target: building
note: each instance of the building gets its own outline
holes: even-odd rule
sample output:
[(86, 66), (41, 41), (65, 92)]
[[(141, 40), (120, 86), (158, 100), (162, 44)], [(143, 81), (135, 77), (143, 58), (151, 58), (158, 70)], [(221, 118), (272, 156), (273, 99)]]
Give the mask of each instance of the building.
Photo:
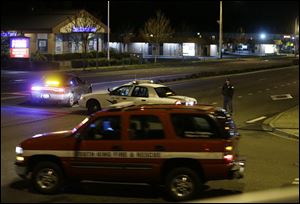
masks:
[(97, 51), (102, 51), (106, 48), (106, 44), (104, 41), (104, 35), (108, 32), (108, 28), (98, 19), (86, 11), (84, 10), (70, 10), (72, 11), (48, 12), (26, 15), (22, 15), (14, 14), (14, 16), (10, 16), (2, 17), (1, 22), (1, 38), (8, 38), (14, 36), (22, 36), (30, 38), (30, 53), (38, 52), (44, 54), (60, 54), (67, 53), (86, 52), (94, 50)]

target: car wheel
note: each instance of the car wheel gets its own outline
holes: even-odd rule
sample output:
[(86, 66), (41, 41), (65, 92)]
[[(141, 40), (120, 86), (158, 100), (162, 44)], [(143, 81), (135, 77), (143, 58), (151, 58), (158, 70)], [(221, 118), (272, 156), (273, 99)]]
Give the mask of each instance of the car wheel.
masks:
[(92, 101), (88, 101), (87, 104), (88, 114), (91, 114), (96, 112), (102, 109), (101, 108), (101, 107), (98, 101), (94, 100), (90, 100)]
[(53, 194), (59, 192), (64, 182), (64, 177), (61, 169), (56, 163), (52, 162), (39, 162), (34, 168), (32, 174), (31, 181), (34, 189), (39, 192), (41, 193), (48, 194)]
[(195, 171), (189, 168), (181, 167), (172, 170), (167, 176), (165, 182), (165, 188), (168, 198), (172, 200), (173, 201), (182, 201), (189, 200), (195, 197), (200, 191), (202, 184), (200, 177), (199, 177)]
[(75, 102), (75, 98), (74, 93), (71, 93), (67, 104), (70, 108), (71, 107), (73, 106)]

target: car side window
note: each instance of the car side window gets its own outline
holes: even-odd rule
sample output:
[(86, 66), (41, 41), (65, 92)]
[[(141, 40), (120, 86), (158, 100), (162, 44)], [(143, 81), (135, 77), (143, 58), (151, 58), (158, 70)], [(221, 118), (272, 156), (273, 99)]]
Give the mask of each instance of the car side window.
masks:
[(136, 86), (133, 91), (131, 96), (136, 97), (149, 97), (148, 90), (148, 88), (146, 87)]
[(111, 95), (122, 96), (128, 96), (129, 92), (132, 87), (133, 86), (124, 86), (120, 87), (116, 89), (111, 92)]
[(171, 120), (177, 136), (187, 138), (213, 138), (216, 136), (216, 132), (213, 127), (207, 116), (200, 115), (186, 114), (172, 114), (171, 116)]
[(163, 125), (160, 120), (159, 117), (152, 115), (137, 115), (135, 116), (131, 116), (129, 122), (129, 138), (132, 140), (147, 140), (158, 139), (162, 139), (165, 137)]
[(120, 117), (118, 116), (109, 116), (105, 117), (102, 117), (97, 119), (88, 125), (88, 126), (85, 132), (84, 137), (85, 140), (115, 140), (120, 139), (121, 128), (120, 123)]

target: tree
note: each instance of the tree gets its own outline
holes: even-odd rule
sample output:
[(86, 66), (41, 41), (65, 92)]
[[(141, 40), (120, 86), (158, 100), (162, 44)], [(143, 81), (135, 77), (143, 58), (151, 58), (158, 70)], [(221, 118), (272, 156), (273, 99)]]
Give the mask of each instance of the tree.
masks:
[(134, 30), (132, 27), (128, 26), (126, 27), (124, 27), (122, 31), (124, 31), (120, 34), (121, 38), (121, 39), (124, 45), (124, 51), (127, 52), (128, 52), (128, 44), (133, 41), (131, 40), (135, 37)]
[(154, 46), (154, 52), (155, 60), (154, 62), (156, 63), (157, 56), (159, 52), (159, 44), (165, 42), (171, 38), (174, 32), (170, 25), (170, 21), (164, 15), (161, 11), (157, 11), (156, 13), (156, 17), (150, 18), (145, 24), (143, 30), (140, 32), (142, 36), (145, 40), (146, 41), (153, 44)]

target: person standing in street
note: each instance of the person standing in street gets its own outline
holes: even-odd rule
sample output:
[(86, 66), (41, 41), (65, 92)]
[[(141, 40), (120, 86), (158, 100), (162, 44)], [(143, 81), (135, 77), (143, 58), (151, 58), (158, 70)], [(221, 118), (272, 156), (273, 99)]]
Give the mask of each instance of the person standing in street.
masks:
[(232, 99), (233, 99), (234, 91), (234, 87), (231, 83), (229, 78), (228, 77), (225, 81), (225, 82), (222, 88), (223, 102), (223, 108), (230, 114), (234, 113), (233, 112)]

